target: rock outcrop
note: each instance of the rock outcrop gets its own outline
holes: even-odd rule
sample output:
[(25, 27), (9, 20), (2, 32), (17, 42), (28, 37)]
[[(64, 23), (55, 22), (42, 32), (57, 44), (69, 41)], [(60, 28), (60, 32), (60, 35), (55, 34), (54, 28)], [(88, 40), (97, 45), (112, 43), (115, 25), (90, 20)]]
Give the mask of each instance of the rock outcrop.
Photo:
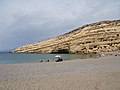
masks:
[(39, 42), (34, 42), (36, 43), (29, 44), (19, 47), (15, 50), (11, 51), (13, 53), (90, 53), (103, 52), (107, 52), (120, 50), (120, 20), (115, 20), (111, 21), (102, 21), (90, 24), (85, 25), (74, 30), (68, 33), (66, 33), (62, 35), (47, 39)]

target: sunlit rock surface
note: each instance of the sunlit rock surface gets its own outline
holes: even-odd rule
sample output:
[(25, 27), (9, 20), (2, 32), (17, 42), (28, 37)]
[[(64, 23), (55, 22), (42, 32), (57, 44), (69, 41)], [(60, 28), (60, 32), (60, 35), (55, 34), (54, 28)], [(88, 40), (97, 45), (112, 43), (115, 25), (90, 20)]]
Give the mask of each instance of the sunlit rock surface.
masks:
[(47, 39), (42, 41), (29, 44), (19, 47), (16, 49), (9, 52), (16, 53), (89, 53), (104, 52), (115, 51), (120, 50), (120, 20), (114, 20), (112, 21), (102, 21), (90, 24), (84, 25), (70, 32), (66, 33), (62, 35)]

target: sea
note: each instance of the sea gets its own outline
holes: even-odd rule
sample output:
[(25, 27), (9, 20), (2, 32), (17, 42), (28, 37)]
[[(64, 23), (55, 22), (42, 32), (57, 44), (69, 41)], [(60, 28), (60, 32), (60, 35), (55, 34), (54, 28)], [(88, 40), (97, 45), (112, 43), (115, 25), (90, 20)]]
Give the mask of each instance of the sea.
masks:
[(36, 62), (37, 63), (41, 61), (42, 59), (44, 63), (45, 62), (48, 60), (49, 60), (50, 62), (55, 61), (58, 59), (54, 56), (59, 55), (64, 59), (62, 60), (68, 60), (81, 59), (90, 58), (92, 55), (92, 57), (96, 57), (96, 54), (27, 54), (19, 53), (21, 54), (16, 54), (5, 52), (0, 52), (0, 64), (8, 64), (23, 63), (35, 63)]

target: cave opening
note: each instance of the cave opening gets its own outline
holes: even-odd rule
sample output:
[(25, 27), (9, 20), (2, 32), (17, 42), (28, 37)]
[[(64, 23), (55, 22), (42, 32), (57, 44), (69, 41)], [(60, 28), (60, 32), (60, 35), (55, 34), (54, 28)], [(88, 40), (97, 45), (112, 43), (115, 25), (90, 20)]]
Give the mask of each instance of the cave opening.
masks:
[(117, 34), (117, 37), (119, 37), (119, 34)]
[(56, 51), (53, 51), (50, 53), (55, 54), (69, 54), (71, 52), (67, 49), (60, 49)]

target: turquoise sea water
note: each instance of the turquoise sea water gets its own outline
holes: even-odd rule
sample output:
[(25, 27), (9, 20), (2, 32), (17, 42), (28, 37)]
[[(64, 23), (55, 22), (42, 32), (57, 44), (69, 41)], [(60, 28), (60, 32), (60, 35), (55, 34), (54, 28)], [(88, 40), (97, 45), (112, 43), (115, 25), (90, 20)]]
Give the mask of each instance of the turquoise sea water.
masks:
[[(40, 62), (41, 59), (43, 59), (45, 63), (46, 59), (47, 60), (53, 61), (58, 59), (54, 57), (57, 55), (59, 54), (16, 54), (8, 53), (4, 52), (5, 53), (1, 52), (3, 53), (0, 53), (0, 64), (5, 64), (16, 63), (20, 63), (35, 62)], [(64, 60), (69, 60), (83, 58), (89, 58), (90, 56), (90, 54), (60, 54), (58, 55), (61, 55)], [(92, 54), (93, 58), (95, 55)]]

